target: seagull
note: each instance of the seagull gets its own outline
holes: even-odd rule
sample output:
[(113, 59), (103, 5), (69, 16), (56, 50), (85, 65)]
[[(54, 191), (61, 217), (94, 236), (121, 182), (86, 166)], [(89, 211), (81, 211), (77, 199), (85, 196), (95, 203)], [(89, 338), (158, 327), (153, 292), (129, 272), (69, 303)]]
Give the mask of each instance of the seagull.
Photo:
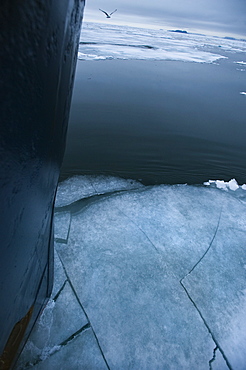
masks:
[(105, 11), (101, 9), (98, 9), (101, 11), (105, 14), (107, 18), (111, 18), (111, 15), (117, 11), (117, 9), (116, 9), (112, 12), (109, 14)]

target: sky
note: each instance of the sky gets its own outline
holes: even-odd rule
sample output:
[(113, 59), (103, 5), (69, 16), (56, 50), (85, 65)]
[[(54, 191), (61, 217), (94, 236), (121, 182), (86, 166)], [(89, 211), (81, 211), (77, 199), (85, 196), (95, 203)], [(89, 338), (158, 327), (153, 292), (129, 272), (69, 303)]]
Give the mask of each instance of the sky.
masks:
[[(184, 29), (190, 32), (194, 32), (210, 34), (221, 36), (227, 36), (238, 37), (246, 39), (246, 0), (86, 0), (84, 16), (84, 21), (108, 23), (127, 25), (137, 25), (145, 27), (161, 28), (166, 29)], [(103, 13), (99, 11), (99, 7), (109, 13), (117, 9), (116, 13), (112, 15), (112, 18), (107, 19)]]

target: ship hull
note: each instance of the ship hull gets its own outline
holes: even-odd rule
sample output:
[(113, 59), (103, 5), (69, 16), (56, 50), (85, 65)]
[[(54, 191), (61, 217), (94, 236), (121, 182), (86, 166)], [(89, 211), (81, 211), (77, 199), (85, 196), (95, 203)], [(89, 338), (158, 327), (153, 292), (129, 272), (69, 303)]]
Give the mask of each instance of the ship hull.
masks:
[(24, 343), (34, 323), (51, 292), (53, 279), (53, 209), (59, 173), (65, 147), (67, 126), (77, 55), (77, 51), (84, 4), (82, 0), (53, 0), (37, 1), (2, 0), (0, 7), (0, 22), (1, 26), (0, 45), (0, 79), (1, 109), (0, 113), (1, 131), (0, 151), (1, 165), (0, 173), (1, 210), (0, 289), (0, 323), (1, 327), (0, 354), (0, 369), (10, 368)]

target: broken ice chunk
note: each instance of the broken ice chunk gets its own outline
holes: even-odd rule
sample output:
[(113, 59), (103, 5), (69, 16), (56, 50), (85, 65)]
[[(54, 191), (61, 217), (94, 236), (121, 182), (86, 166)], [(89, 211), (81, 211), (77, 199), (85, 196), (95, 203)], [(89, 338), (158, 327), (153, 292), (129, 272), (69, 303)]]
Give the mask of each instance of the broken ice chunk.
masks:
[(58, 188), (56, 198), (55, 207), (61, 207), (72, 203), (76, 201), (77, 200), (96, 194), (96, 192), (92, 185), (89, 177), (85, 176), (74, 176), (74, 177), (67, 179), (64, 181), (58, 184)]
[(56, 300), (50, 300), (36, 324), (26, 345), (20, 357), (18, 364), (17, 369), (22, 368), (26, 363), (30, 362), (34, 364), (38, 363), (51, 355), (51, 353), (55, 352), (60, 348), (60, 344), (88, 323), (87, 319), (68, 282), (66, 282)]
[(239, 189), (244, 190), (246, 189), (246, 185), (244, 184), (240, 186), (235, 179), (232, 179), (228, 182), (227, 182), (223, 180), (210, 180), (206, 182), (202, 183), (206, 186), (211, 186), (211, 185), (216, 187), (219, 189), (225, 190), (228, 191), (228, 190), (235, 191)]
[(54, 256), (54, 280), (52, 292), (51, 297), (53, 299), (61, 289), (67, 279), (65, 272), (59, 257), (56, 250), (56, 243), (55, 241)]
[(228, 185), (229, 189), (234, 191), (238, 189), (239, 187), (237, 181), (235, 179), (231, 179), (228, 183)]
[(116, 191), (139, 188), (144, 186), (140, 182), (133, 180), (129, 179), (125, 179), (109, 176), (75, 176), (60, 183), (59, 182), (55, 206), (60, 207), (70, 204), (78, 200), (89, 197), (94, 195), (105, 194), (109, 192)]
[(55, 212), (54, 217), (54, 236), (57, 241), (62, 242), (66, 242), (67, 240), (70, 225), (70, 221), (71, 217), (70, 212)]

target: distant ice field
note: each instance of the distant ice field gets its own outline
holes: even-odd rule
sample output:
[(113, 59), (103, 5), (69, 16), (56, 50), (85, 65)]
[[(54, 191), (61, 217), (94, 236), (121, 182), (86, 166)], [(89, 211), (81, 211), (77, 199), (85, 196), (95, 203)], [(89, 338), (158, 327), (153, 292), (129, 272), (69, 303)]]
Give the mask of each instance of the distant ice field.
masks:
[[(246, 44), (245, 40), (236, 40), (229, 38), (215, 37), (203, 35), (180, 32), (182, 30), (166, 30), (162, 29), (156, 30), (106, 24), (88, 23), (84, 22), (81, 35), (78, 58), (82, 60), (103, 60), (107, 59), (148, 60), (177, 60), (202, 63), (210, 63), (215, 62), (226, 57), (225, 52), (233, 53), (246, 51)], [(246, 64), (243, 60), (241, 64)]]

